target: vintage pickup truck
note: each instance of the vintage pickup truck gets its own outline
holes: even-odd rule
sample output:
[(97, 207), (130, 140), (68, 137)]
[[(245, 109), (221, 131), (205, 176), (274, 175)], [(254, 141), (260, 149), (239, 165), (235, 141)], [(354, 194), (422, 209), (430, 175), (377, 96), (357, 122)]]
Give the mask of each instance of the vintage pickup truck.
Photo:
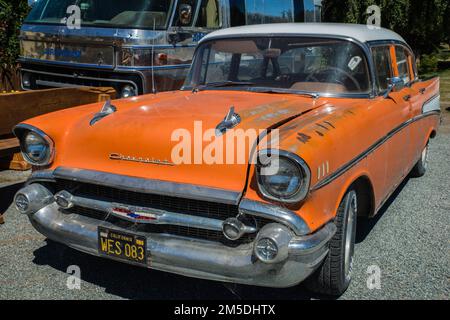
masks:
[(357, 217), (373, 217), (408, 173), (420, 177), (427, 170), (428, 141), (436, 135), (440, 116), (439, 78), (421, 81), (418, 76), (413, 53), (402, 37), (392, 31), (359, 25), (329, 24), (274, 24), (231, 28), (211, 33), (203, 39), (197, 48), (189, 75), (182, 90), (82, 106), (31, 119), (18, 125), (14, 131), (20, 140), (23, 155), (34, 167), (32, 177), (14, 198), (18, 210), (27, 215), (35, 228), (49, 238), (88, 253), (147, 267), (190, 276), (229, 282), (275, 287), (293, 286), (304, 280), (316, 291), (328, 294), (342, 294), (351, 280)]
[(21, 64), (22, 88), (26, 90), (56, 87), (90, 86), (113, 87), (121, 98), (157, 91), (177, 90), (181, 87), (188, 72), (196, 45), (203, 36), (214, 30), (236, 26), (279, 22), (321, 22), (321, 0), (116, 0), (112, 6), (110, 0), (40, 0), (33, 3), (33, 8), (22, 27), (20, 37), (21, 55), (19, 60)]

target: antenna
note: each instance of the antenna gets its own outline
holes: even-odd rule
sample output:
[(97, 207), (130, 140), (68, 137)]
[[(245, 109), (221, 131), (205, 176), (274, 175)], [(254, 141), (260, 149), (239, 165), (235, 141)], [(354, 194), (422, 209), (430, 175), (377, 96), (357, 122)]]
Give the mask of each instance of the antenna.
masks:
[(154, 67), (155, 69), (154, 60), (155, 46), (156, 28), (156, 18), (154, 18), (153, 25), (153, 36), (152, 45), (151, 64), (151, 68), (152, 86), (152, 93), (154, 94), (158, 93), (157, 92), (155, 84), (155, 72)]

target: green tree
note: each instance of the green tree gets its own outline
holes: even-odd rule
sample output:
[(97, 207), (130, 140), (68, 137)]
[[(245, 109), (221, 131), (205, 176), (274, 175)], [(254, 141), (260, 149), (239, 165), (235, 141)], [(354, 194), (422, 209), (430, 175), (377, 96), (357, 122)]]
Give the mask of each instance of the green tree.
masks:
[(432, 53), (442, 42), (450, 40), (450, 7), (449, 0), (429, 0), (425, 1), (421, 0), (323, 0), (324, 22), (335, 22), (356, 23), (365, 24), (368, 18), (367, 7), (374, 4), (379, 6), (381, 10), (381, 26), (395, 31), (404, 37), (418, 55)]
[(11, 87), (13, 87), (12, 79), (16, 70), (16, 61), (19, 54), (20, 47), (19, 44), (19, 37), (20, 27), (23, 21), (30, 9), (26, 0), (0, 0), (0, 77), (1, 77), (0, 81), (4, 88), (6, 83)]

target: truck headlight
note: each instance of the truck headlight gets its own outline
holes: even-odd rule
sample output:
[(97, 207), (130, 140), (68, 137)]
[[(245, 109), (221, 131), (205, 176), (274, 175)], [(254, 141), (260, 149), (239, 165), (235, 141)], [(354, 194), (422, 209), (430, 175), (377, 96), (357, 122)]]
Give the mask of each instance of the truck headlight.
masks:
[(121, 92), (121, 98), (127, 98), (132, 97), (137, 95), (136, 91), (134, 87), (130, 85), (126, 85), (122, 87)]
[(289, 203), (295, 203), (303, 200), (306, 196), (309, 190), (310, 180), (310, 172), (309, 168), (301, 158), (294, 154), (279, 150), (265, 150), (260, 152), (259, 157), (259, 162), (257, 168), (257, 179), (260, 191), (266, 198), (277, 201)]
[(20, 124), (14, 128), (15, 135), (19, 138), (21, 150), (25, 160), (31, 164), (37, 166), (44, 166), (49, 164), (53, 161), (54, 149), (54, 145), (52, 140), (44, 133), (38, 129), (28, 125)]

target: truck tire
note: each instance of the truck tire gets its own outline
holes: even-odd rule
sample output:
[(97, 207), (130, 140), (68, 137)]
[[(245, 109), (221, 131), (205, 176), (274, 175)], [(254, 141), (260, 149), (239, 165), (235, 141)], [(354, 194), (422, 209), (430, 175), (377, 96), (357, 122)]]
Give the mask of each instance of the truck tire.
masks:
[(429, 151), (428, 142), (427, 144), (423, 150), (420, 158), (418, 162), (416, 163), (411, 172), (411, 176), (414, 177), (422, 177), (426, 172), (428, 164), (428, 149)]
[(349, 189), (340, 204), (338, 210), (335, 220), (337, 231), (329, 243), (329, 252), (321, 266), (315, 272), (306, 282), (307, 287), (312, 291), (317, 293), (329, 295), (341, 295), (349, 286), (351, 279), (352, 272), (354, 247), (356, 231), (357, 209), (357, 192), (353, 189)]

